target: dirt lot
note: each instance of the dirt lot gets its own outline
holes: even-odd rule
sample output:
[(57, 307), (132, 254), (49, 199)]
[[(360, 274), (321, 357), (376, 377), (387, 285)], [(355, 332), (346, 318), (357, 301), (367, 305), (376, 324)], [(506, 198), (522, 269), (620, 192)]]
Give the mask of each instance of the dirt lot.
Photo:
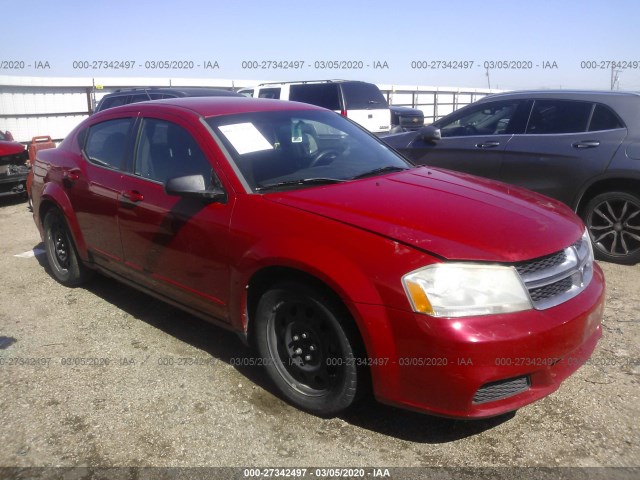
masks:
[[(591, 361), (565, 382), (558, 392), (511, 415), (490, 420), (469, 422), (444, 420), (368, 402), (338, 418), (326, 420), (299, 411), (279, 399), (261, 368), (246, 365), (254, 355), (235, 335), (216, 328), (109, 279), (98, 277), (86, 288), (68, 289), (55, 282), (45, 271), (39, 236), (25, 202), (0, 201), (0, 268), (2, 272), (0, 294), (0, 336), (15, 338), (15, 343), (0, 346), (0, 467), (208, 466), (249, 467), (281, 466), (346, 467), (500, 467), (504, 466), (589, 467), (640, 467), (640, 265), (630, 267), (602, 264), (609, 285), (603, 337)], [(640, 472), (635, 470), (617, 470), (634, 479)]]

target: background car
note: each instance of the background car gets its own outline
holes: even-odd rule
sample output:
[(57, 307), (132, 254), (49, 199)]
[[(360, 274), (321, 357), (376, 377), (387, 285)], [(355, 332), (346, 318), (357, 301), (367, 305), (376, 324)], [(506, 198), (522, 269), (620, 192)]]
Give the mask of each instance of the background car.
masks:
[(254, 87), (241, 89), (237, 92), (248, 97), (276, 99), (295, 101), (316, 105), (337, 112), (354, 121), (373, 133), (388, 133), (390, 129), (391, 114), (388, 103), (377, 86), (368, 82), (343, 80), (320, 80), (318, 81), (284, 82), (280, 83), (264, 83)]
[[(32, 189), (34, 219), (42, 236), (51, 273), (63, 285), (79, 286), (97, 270), (236, 333), (259, 350), (261, 364), (286, 400), (317, 415), (337, 415), (370, 390), (382, 402), (452, 417), (488, 417), (511, 411), (551, 393), (590, 356), (600, 337), (605, 281), (594, 259), (583, 223), (567, 206), (529, 191), (453, 172), (416, 168), (374, 136), (336, 113), (309, 104), (259, 99), (202, 97), (152, 101), (109, 109), (85, 119), (57, 148), (37, 151)], [(532, 360), (517, 362), (514, 356)]]
[(408, 131), (413, 131), (418, 130), (424, 126), (424, 114), (421, 110), (404, 106), (390, 105), (389, 107), (391, 114), (391, 126), (390, 133), (398, 133)]
[(13, 196), (26, 194), (26, 180), (29, 169), (26, 163), (28, 159), (28, 153), (24, 145), (15, 141), (9, 132), (0, 132), (0, 197), (5, 196)]
[(383, 140), (415, 163), (447, 168), (499, 180), (528, 188), (564, 202), (580, 215), (587, 225), (597, 256), (608, 261), (625, 264), (634, 264), (640, 261), (640, 95), (636, 93), (583, 91), (528, 91), (491, 95), (440, 119), (419, 132), (386, 136)]
[(170, 87), (166, 88), (156, 87), (151, 87), (147, 88), (123, 89), (117, 90), (102, 97), (95, 110), (97, 112), (105, 109), (127, 104), (159, 99), (189, 97), (212, 96), (238, 96), (240, 95), (230, 90), (202, 87)]

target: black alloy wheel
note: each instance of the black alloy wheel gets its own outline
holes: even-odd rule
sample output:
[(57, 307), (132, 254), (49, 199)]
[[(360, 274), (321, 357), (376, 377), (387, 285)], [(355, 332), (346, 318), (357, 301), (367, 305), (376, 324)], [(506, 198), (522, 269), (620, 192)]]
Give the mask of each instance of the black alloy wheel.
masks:
[(588, 203), (584, 211), (584, 220), (590, 234), (596, 257), (609, 262), (630, 265), (640, 262), (640, 196), (625, 192), (608, 192), (596, 196)]

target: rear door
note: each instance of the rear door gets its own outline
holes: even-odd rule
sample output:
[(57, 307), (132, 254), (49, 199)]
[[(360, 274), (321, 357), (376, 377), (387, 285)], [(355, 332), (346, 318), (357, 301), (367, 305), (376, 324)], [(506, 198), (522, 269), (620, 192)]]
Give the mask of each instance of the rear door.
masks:
[(129, 117), (111, 118), (92, 125), (79, 135), (84, 161), (65, 172), (65, 185), (85, 241), (94, 261), (112, 270), (121, 270), (123, 255), (117, 216), (119, 196), (122, 189), (123, 179), (131, 153), (136, 114), (132, 113)]
[(223, 186), (209, 159), (204, 140), (191, 125), (173, 115), (155, 115), (142, 118), (134, 158), (133, 174), (124, 177), (118, 213), (125, 262), (131, 276), (144, 285), (191, 308), (226, 321), (229, 292), (229, 266), (227, 256), (227, 247), (229, 240), (229, 225), (233, 203), (231, 194), (227, 203), (204, 203), (199, 199), (166, 195), (164, 188), (166, 180), (173, 177), (202, 174), (207, 185), (214, 183)]
[(523, 100), (502, 100), (472, 105), (450, 115), (434, 123), (441, 131), (442, 139), (434, 143), (428, 143), (416, 138), (409, 147), (401, 148), (401, 152), (416, 164), (434, 166), (469, 173), (488, 178), (499, 179), (503, 152), (514, 134), (523, 132), (525, 127), (531, 105), (531, 103)]
[(519, 185), (557, 199), (573, 207), (583, 185), (591, 178), (604, 171), (609, 162), (627, 134), (626, 129), (613, 111), (606, 106), (589, 102), (555, 99), (541, 99), (535, 101), (525, 133), (515, 135), (507, 145), (502, 165), (500, 179), (506, 182)]

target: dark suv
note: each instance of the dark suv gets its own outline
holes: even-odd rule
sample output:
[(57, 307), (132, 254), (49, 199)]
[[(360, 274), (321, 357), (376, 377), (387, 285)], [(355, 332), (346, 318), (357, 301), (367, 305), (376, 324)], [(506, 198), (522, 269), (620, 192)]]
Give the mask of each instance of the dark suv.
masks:
[(146, 88), (120, 89), (106, 95), (99, 102), (95, 110), (97, 112), (105, 109), (128, 104), (152, 100), (185, 97), (220, 96), (241, 96), (238, 94), (228, 90), (203, 87), (186, 87), (184, 88), (172, 87), (166, 88)]
[(383, 140), (416, 163), (453, 169), (516, 184), (560, 200), (572, 207), (583, 219), (589, 230), (596, 254), (599, 258), (617, 263), (634, 264), (640, 261), (640, 93), (577, 91), (528, 91), (492, 95), (457, 111), (416, 132), (386, 136)]

